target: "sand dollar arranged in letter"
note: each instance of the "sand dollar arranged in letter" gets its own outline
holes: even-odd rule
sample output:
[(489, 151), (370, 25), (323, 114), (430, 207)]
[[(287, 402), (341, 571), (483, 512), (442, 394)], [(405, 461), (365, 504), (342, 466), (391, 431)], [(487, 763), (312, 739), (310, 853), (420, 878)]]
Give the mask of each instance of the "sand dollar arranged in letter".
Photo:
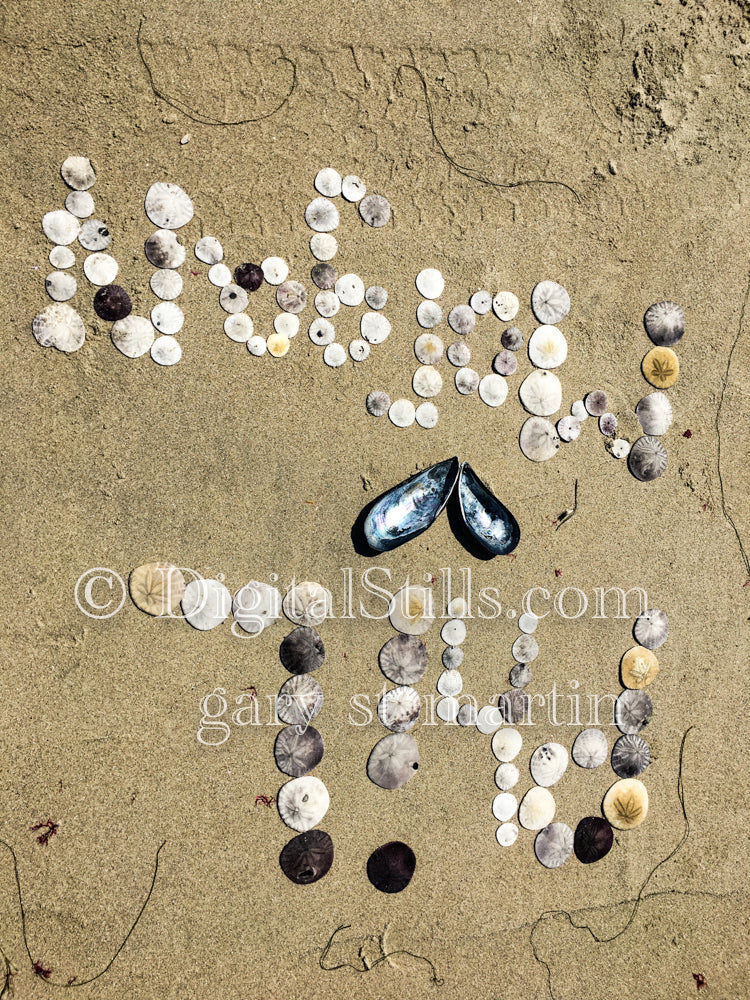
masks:
[(277, 801), (279, 814), (286, 825), (295, 830), (303, 833), (315, 827), (324, 817), (329, 807), (329, 794), (323, 782), (314, 776), (307, 775), (303, 777), (295, 778), (283, 785), (279, 792)]
[(282, 608), (287, 618), (295, 624), (316, 627), (323, 623), (331, 612), (332, 600), (330, 592), (319, 583), (306, 581), (292, 586), (283, 599)]
[(645, 820), (648, 810), (648, 793), (644, 784), (636, 778), (618, 780), (613, 784), (605, 795), (602, 808), (606, 818), (613, 827), (622, 830), (627, 830), (637, 827)]
[(199, 578), (189, 582), (185, 589), (181, 604), (184, 617), (193, 627), (200, 631), (208, 631), (220, 625), (231, 612), (232, 599), (230, 593), (224, 584), (220, 580)]
[(155, 182), (148, 190), (145, 200), (145, 210), (148, 217), (155, 225), (162, 229), (175, 230), (185, 225), (192, 219), (194, 210), (192, 201), (184, 190), (175, 184), (163, 182)]
[(177, 567), (168, 562), (158, 561), (142, 565), (132, 571), (129, 578), (129, 591), (132, 601), (141, 611), (153, 616), (169, 615), (182, 601), (186, 587), (183, 575)]

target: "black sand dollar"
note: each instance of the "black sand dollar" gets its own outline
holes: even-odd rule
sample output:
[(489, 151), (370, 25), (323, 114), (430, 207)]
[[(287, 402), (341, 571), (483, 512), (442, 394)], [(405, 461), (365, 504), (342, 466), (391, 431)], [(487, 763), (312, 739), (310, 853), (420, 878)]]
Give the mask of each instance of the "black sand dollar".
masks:
[(260, 265), (248, 262), (240, 265), (235, 269), (234, 276), (236, 284), (245, 290), (251, 292), (256, 291), (263, 283), (264, 279), (264, 275)]
[(132, 305), (129, 295), (122, 287), (115, 285), (106, 285), (98, 289), (94, 297), (94, 308), (98, 316), (105, 321), (113, 322), (124, 319), (132, 312)]
[(612, 827), (607, 820), (599, 816), (584, 817), (577, 826), (574, 837), (574, 852), (579, 861), (585, 864), (595, 863), (603, 858), (611, 850), (614, 836)]
[(416, 858), (412, 849), (403, 842), (394, 841), (385, 844), (374, 851), (370, 856), (367, 863), (367, 872), (369, 880), (380, 891), (386, 893), (395, 893), (400, 892), (407, 887), (413, 876), (416, 865)]
[(323, 663), (325, 659), (325, 649), (321, 637), (312, 627), (300, 626), (287, 635), (281, 643), (279, 653), (282, 664), (292, 674), (305, 674), (317, 670)]
[(280, 866), (285, 875), (293, 882), (300, 885), (312, 884), (325, 876), (332, 866), (334, 855), (333, 839), (325, 832), (320, 830), (311, 830), (293, 838), (282, 849), (279, 860)]

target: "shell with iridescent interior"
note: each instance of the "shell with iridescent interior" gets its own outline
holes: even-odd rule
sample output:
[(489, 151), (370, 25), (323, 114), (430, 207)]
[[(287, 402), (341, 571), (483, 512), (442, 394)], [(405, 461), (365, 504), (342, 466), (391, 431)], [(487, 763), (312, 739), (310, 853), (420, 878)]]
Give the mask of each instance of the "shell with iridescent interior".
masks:
[(310, 775), (292, 779), (283, 785), (278, 794), (277, 803), (279, 814), (286, 825), (299, 832), (306, 832), (316, 826), (324, 817), (328, 809), (330, 800), (326, 787), (320, 779)]
[(542, 787), (549, 787), (557, 783), (567, 768), (568, 764), (568, 752), (561, 744), (552, 742), (542, 745), (535, 750), (531, 757), (530, 766), (531, 775), (536, 784)]
[(381, 649), (379, 655), (379, 661), (380, 669), (387, 678), (397, 684), (408, 685), (416, 683), (423, 677), (426, 670), (428, 661), (427, 650), (423, 642), (413, 635), (399, 634), (388, 640)]
[(534, 846), (536, 856), (540, 863), (547, 868), (558, 868), (565, 862), (573, 851), (574, 841), (573, 830), (566, 824), (557, 822), (547, 825), (537, 835)]
[(305, 728), (320, 711), (323, 704), (323, 692), (319, 683), (308, 674), (299, 674), (291, 677), (283, 684), (276, 698), (276, 713), (281, 721), (289, 725)]
[(432, 593), (427, 587), (410, 585), (401, 589), (393, 596), (389, 605), (389, 619), (394, 628), (403, 634), (414, 636), (423, 634), (430, 629), (435, 619), (433, 604)]
[(413, 737), (406, 732), (388, 734), (377, 743), (371, 752), (367, 765), (368, 776), (372, 782), (382, 788), (393, 789), (401, 787), (415, 774), (419, 766), (419, 754), (417, 744)]
[(472, 469), (468, 463), (462, 463), (458, 487), (458, 493), (463, 521), (472, 536), (486, 549), (494, 555), (505, 555), (513, 551), (520, 541), (520, 528), (514, 516), (489, 490)]
[(436, 464), (411, 477), (390, 490), (375, 502), (365, 519), (364, 532), (368, 543), (372, 549), (378, 552), (389, 551), (419, 535), (429, 527), (444, 508), (459, 476), (460, 466), (458, 459), (454, 457)]
[(420, 712), (421, 702), (419, 695), (415, 689), (409, 686), (399, 686), (385, 692), (378, 704), (378, 717), (384, 726), (394, 732), (401, 733), (411, 728), (416, 722)]
[(621, 736), (616, 742), (613, 747), (611, 758), (612, 769), (620, 778), (634, 778), (641, 774), (651, 763), (651, 754), (649, 745), (639, 736), (635, 734)]
[(654, 650), (660, 647), (668, 637), (668, 618), (665, 612), (659, 609), (649, 609), (636, 618), (633, 631), (634, 637), (639, 644), (649, 650)]
[(601, 730), (590, 728), (579, 733), (573, 745), (571, 753), (573, 760), (581, 767), (589, 769), (598, 767), (606, 760), (608, 753), (607, 739)]

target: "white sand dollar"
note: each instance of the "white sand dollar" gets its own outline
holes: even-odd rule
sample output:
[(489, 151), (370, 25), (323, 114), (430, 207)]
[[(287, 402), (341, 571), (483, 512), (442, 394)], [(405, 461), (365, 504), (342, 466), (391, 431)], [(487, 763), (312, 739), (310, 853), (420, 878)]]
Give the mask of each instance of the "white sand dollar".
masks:
[(105, 249), (110, 245), (112, 237), (106, 224), (100, 220), (94, 219), (89, 219), (82, 224), (78, 237), (78, 242), (86, 249), (90, 251), (100, 251)]
[(160, 334), (173, 335), (180, 331), (184, 322), (184, 314), (180, 307), (175, 303), (170, 301), (162, 301), (155, 306), (151, 311), (150, 318), (154, 327)]
[(539, 623), (539, 619), (538, 616), (531, 612), (523, 612), (518, 620), (518, 628), (525, 634), (531, 634), (536, 631)]
[(493, 814), (499, 822), (505, 822), (511, 819), (515, 814), (517, 807), (517, 799), (511, 792), (501, 792), (493, 799), (492, 810)]
[(444, 289), (444, 280), (440, 271), (435, 268), (426, 268), (419, 272), (416, 278), (416, 285), (417, 289), (422, 296), (427, 299), (435, 299), (440, 297)]
[(119, 268), (116, 260), (109, 254), (99, 252), (88, 255), (84, 261), (83, 268), (84, 274), (91, 284), (101, 286), (113, 283), (117, 275)]
[(232, 616), (242, 630), (255, 636), (279, 619), (281, 612), (281, 595), (276, 588), (265, 582), (251, 580), (235, 594), (232, 603)]
[(187, 585), (181, 603), (182, 611), (186, 621), (199, 631), (208, 631), (218, 626), (227, 618), (231, 611), (232, 601), (230, 592), (222, 582), (216, 579), (209, 579), (199, 578), (190, 581)]
[(463, 686), (463, 681), (460, 672), (456, 669), (445, 669), (438, 679), (437, 686), (438, 693), (447, 697), (456, 697), (461, 693)]
[(480, 382), (480, 377), (476, 371), (467, 367), (458, 370), (455, 375), (455, 382), (456, 388), (461, 395), (470, 395), (476, 391)]
[(415, 414), (416, 423), (421, 427), (425, 429), (431, 429), (436, 426), (438, 419), (438, 408), (431, 402), (424, 402), (416, 407)]
[(631, 447), (629, 442), (624, 439), (615, 439), (609, 444), (608, 449), (615, 459), (622, 459), (628, 456)]
[(89, 158), (81, 156), (68, 156), (61, 165), (61, 175), (66, 184), (76, 191), (86, 191), (96, 183), (96, 172)]
[(460, 645), (465, 641), (466, 635), (466, 625), (463, 619), (459, 618), (454, 618), (446, 621), (441, 630), (441, 638), (444, 643), (451, 646), (456, 646)]
[(570, 308), (570, 299), (566, 290), (558, 283), (547, 280), (538, 283), (532, 291), (531, 301), (533, 313), (542, 324), (556, 324), (568, 315)]
[(443, 384), (442, 377), (437, 369), (429, 365), (423, 365), (416, 370), (413, 376), (412, 385), (415, 394), (424, 398), (430, 398), (436, 395), (441, 391)]
[(492, 296), (487, 290), (479, 290), (471, 296), (469, 304), (477, 315), (486, 315), (492, 307)]
[(113, 344), (121, 353), (130, 358), (140, 357), (149, 351), (155, 339), (155, 334), (152, 324), (148, 318), (131, 314), (123, 319), (117, 321), (112, 325), (111, 338)]
[(286, 825), (292, 829), (301, 833), (307, 832), (319, 824), (328, 810), (330, 802), (329, 793), (321, 780), (311, 775), (304, 776), (292, 779), (279, 789), (277, 802), (279, 814)]
[(389, 418), (394, 425), (398, 427), (405, 427), (409, 426), (414, 422), (416, 414), (414, 405), (411, 401), (404, 399), (397, 399), (391, 405), (388, 412)]
[(328, 233), (333, 231), (339, 226), (339, 214), (335, 205), (325, 197), (319, 197), (310, 202), (305, 211), (305, 220), (310, 229), (320, 233)]
[(506, 322), (511, 321), (517, 314), (519, 307), (519, 300), (514, 294), (508, 291), (500, 291), (494, 297), (492, 303), (492, 307), (495, 314), (501, 321)]
[(222, 309), (226, 312), (231, 314), (240, 313), (246, 309), (249, 303), (249, 297), (247, 291), (236, 284), (230, 283), (222, 288), (219, 297), (219, 302)]
[(252, 335), (247, 342), (247, 348), (250, 354), (256, 357), (263, 356), (267, 351), (267, 342), (265, 338), (259, 335)]
[(516, 842), (519, 832), (518, 827), (513, 823), (507, 822), (499, 826), (496, 832), (496, 838), (499, 845), (503, 847), (507, 847), (511, 846)]
[(575, 440), (579, 437), (581, 430), (581, 421), (577, 418), (571, 415), (567, 415), (559, 419), (556, 426), (558, 435), (563, 442), (571, 442)]
[(54, 243), (60, 245), (68, 245), (76, 240), (79, 234), (81, 227), (79, 220), (72, 214), (64, 210), (55, 210), (44, 214), (42, 221), (42, 229), (46, 236)]
[(500, 763), (496, 769), (495, 774), (495, 783), (500, 790), (507, 791), (516, 786), (520, 778), (520, 773), (517, 767), (512, 763), (507, 762), (505, 763)]
[(342, 183), (342, 195), (348, 201), (353, 202), (357, 202), (363, 198), (366, 193), (366, 187), (364, 181), (359, 177), (350, 173), (344, 177)]
[(328, 198), (340, 196), (342, 192), (342, 177), (332, 166), (319, 170), (314, 180), (314, 187), (323, 196)]
[(545, 417), (555, 413), (560, 408), (562, 397), (562, 388), (559, 380), (554, 373), (544, 370), (536, 370), (528, 375), (521, 384), (519, 391), (519, 396), (522, 404), (528, 412), (541, 417)]
[(597, 729), (585, 729), (579, 733), (574, 742), (571, 753), (572, 757), (576, 764), (583, 768), (592, 769), (597, 767), (604, 763), (608, 756), (608, 745), (606, 737), (602, 731)]
[(519, 809), (518, 816), (521, 826), (529, 830), (540, 830), (552, 822), (556, 809), (554, 797), (546, 788), (538, 787), (533, 787), (526, 794), (522, 800)]
[(197, 241), (194, 248), (194, 253), (197, 259), (206, 264), (213, 265), (223, 260), (224, 254), (222, 246), (218, 239), (212, 236), (204, 236)]
[(404, 732), (413, 727), (417, 720), (421, 709), (421, 701), (418, 693), (412, 686), (402, 685), (385, 692), (378, 703), (378, 718), (384, 726), (394, 732)]
[(252, 319), (245, 313), (228, 315), (224, 322), (224, 331), (231, 341), (241, 343), (247, 343), (253, 335), (254, 329), (254, 325)]
[(76, 310), (64, 303), (54, 303), (35, 316), (32, 322), (32, 332), (39, 345), (45, 348), (53, 347), (66, 353), (77, 351), (83, 344), (85, 340), (85, 329), (83, 321)]
[(171, 366), (179, 362), (182, 356), (182, 349), (178, 341), (172, 336), (160, 336), (155, 339), (150, 349), (150, 353), (153, 360), (161, 366)]
[(49, 261), (52, 266), (57, 269), (66, 269), (74, 266), (76, 258), (74, 252), (67, 246), (58, 245), (53, 247), (49, 254)]
[(580, 421), (581, 423), (588, 418), (589, 415), (583, 400), (576, 400), (571, 406), (571, 415)]
[(506, 400), (508, 391), (507, 382), (501, 375), (492, 373), (483, 377), (479, 382), (478, 393), (483, 402), (492, 407), (498, 407)]
[(542, 325), (533, 332), (528, 344), (528, 354), (532, 364), (541, 369), (553, 369), (558, 367), (566, 360), (568, 349), (566, 339), (557, 327), (550, 325)]
[(463, 618), (468, 612), (468, 605), (463, 597), (456, 597), (447, 603), (447, 613), (452, 618)]
[(155, 225), (162, 229), (175, 230), (185, 225), (192, 219), (194, 211), (192, 201), (185, 191), (176, 184), (164, 182), (155, 182), (148, 190), (145, 200), (145, 210), (148, 217)]
[(232, 283), (232, 274), (229, 268), (226, 264), (219, 262), (210, 267), (208, 273), (208, 279), (210, 283), (216, 287), (223, 288)]
[(425, 329), (432, 329), (438, 326), (442, 321), (443, 314), (440, 306), (435, 302), (431, 300), (425, 300), (419, 304), (416, 312), (418, 324)]
[(521, 734), (517, 730), (510, 728), (501, 728), (494, 734), (492, 742), (492, 751), (495, 757), (503, 763), (513, 761), (520, 751), (522, 746), (522, 739)]
[(272, 285), (280, 285), (287, 279), (289, 271), (288, 266), (284, 259), (276, 256), (272, 256), (263, 260), (260, 266), (266, 282)]
[(332, 606), (332, 597), (330, 592), (319, 583), (312, 581), (305, 581), (290, 587), (282, 602), (282, 609), (287, 618), (295, 624), (311, 627), (316, 627), (323, 623), (331, 614)]
[(275, 317), (273, 323), (275, 332), (283, 335), (290, 339), (294, 338), (297, 334), (299, 330), (300, 322), (298, 315), (292, 313), (284, 312)]
[(321, 346), (332, 345), (335, 339), (335, 328), (327, 319), (319, 318), (312, 321), (308, 331), (308, 336), (312, 342)]
[(316, 259), (323, 262), (331, 260), (337, 254), (338, 244), (336, 238), (329, 234), (315, 233), (309, 242), (311, 252)]
[(66, 210), (79, 219), (86, 219), (92, 215), (95, 207), (93, 198), (88, 192), (82, 191), (71, 191), (65, 199), (65, 206)]
[(545, 461), (554, 456), (560, 446), (560, 440), (552, 423), (544, 418), (535, 416), (527, 419), (523, 425), (519, 437), (519, 444), (522, 452), (528, 459), (538, 462)]
[(460, 707), (460, 703), (456, 697), (449, 696), (441, 699), (437, 704), (435, 710), (438, 718), (447, 723), (452, 723), (456, 721)]
[(362, 338), (372, 345), (377, 345), (384, 342), (388, 337), (391, 331), (391, 325), (386, 316), (379, 312), (371, 311), (363, 314), (360, 321), (360, 329)]
[(325, 347), (323, 358), (325, 364), (330, 367), (334, 368), (342, 366), (346, 362), (347, 354), (344, 345), (334, 342)]
[(166, 269), (156, 270), (151, 276), (150, 281), (150, 286), (153, 293), (159, 298), (166, 301), (170, 301), (176, 299), (181, 294), (183, 286), (183, 280), (181, 276), (177, 271)]
[(516, 661), (520, 663), (531, 663), (537, 658), (539, 651), (539, 647), (537, 642), (531, 634), (525, 633), (516, 638), (512, 646), (511, 652)]
[(367, 288), (365, 292), (365, 300), (368, 306), (374, 310), (379, 310), (385, 307), (388, 300), (388, 292), (383, 286), (375, 285)]
[(364, 299), (364, 294), (365, 288), (362, 280), (358, 275), (351, 273), (340, 276), (335, 284), (335, 292), (342, 304), (353, 307), (361, 304)]
[(414, 352), (417, 359), (424, 365), (433, 365), (440, 361), (442, 357), (444, 349), (443, 341), (437, 335), (428, 333), (419, 335), (415, 340), (414, 347)]
[(468, 345), (463, 340), (450, 344), (447, 350), (447, 356), (448, 360), (454, 367), (461, 368), (468, 366), (471, 359), (471, 351)]
[(496, 705), (485, 705), (479, 710), (476, 722), (476, 727), (478, 731), (484, 735), (489, 735), (493, 733), (501, 727), (504, 721)]
[(349, 356), (356, 362), (361, 362), (365, 360), (369, 357), (371, 349), (370, 344), (362, 339), (358, 338), (351, 341), (349, 345)]
[(315, 308), (320, 315), (325, 318), (329, 318), (335, 315), (339, 311), (341, 304), (339, 299), (333, 290), (321, 290), (316, 295), (314, 301)]
[(568, 765), (568, 752), (561, 744), (552, 742), (542, 745), (535, 750), (531, 757), (530, 766), (531, 775), (536, 784), (543, 787), (549, 787), (557, 783), (564, 773)]
[(448, 325), (459, 335), (465, 336), (472, 332), (474, 328), (476, 320), (476, 315), (471, 307), (465, 304), (461, 304), (452, 308), (448, 315)]
[(155, 267), (167, 269), (175, 269), (181, 266), (185, 262), (186, 254), (185, 248), (179, 241), (175, 233), (169, 230), (163, 229), (155, 231), (146, 241), (144, 249), (146, 257)]
[(77, 282), (74, 276), (64, 271), (53, 271), (45, 278), (45, 289), (50, 298), (58, 302), (65, 302), (72, 298), (77, 292)]
[(389, 605), (389, 619), (393, 627), (399, 632), (409, 635), (421, 635), (428, 631), (434, 622), (434, 613), (432, 595), (431, 591), (424, 587), (416, 585), (411, 585), (403, 588), (393, 595)]

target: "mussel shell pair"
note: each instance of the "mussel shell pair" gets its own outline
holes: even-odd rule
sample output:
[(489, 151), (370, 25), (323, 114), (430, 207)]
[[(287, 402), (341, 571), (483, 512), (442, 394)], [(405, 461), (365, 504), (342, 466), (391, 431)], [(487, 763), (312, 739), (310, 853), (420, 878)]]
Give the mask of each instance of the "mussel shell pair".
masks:
[(434, 522), (446, 505), (457, 483), (462, 520), (472, 536), (486, 549), (494, 555), (506, 555), (516, 548), (520, 539), (520, 528), (514, 516), (487, 488), (468, 463), (460, 463), (456, 456), (423, 470), (390, 490), (376, 502), (366, 517), (364, 529), (368, 544), (377, 552), (389, 551), (421, 534)]

